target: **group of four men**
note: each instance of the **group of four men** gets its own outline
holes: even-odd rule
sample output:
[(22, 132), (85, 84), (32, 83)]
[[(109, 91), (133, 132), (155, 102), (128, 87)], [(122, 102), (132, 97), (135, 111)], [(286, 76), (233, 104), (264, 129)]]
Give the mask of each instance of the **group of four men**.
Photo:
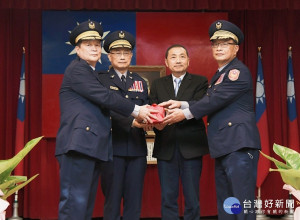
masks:
[[(66, 69), (60, 92), (61, 121), (57, 137), (56, 154), (60, 167), (60, 190), (59, 219), (91, 219), (93, 211), (100, 173), (102, 190), (105, 196), (104, 213), (104, 220), (113, 220), (120, 219), (120, 205), (123, 198), (123, 220), (134, 220), (140, 218), (143, 185), (146, 168), (146, 159), (147, 149), (144, 131), (151, 129), (155, 130), (155, 142), (153, 155), (158, 161), (158, 170), (161, 188), (161, 219), (170, 220), (179, 219), (178, 206), (179, 180), (181, 180), (185, 202), (184, 220), (195, 220), (200, 218), (199, 193), (199, 185), (202, 167), (202, 156), (209, 153), (215, 160), (215, 173), (219, 219), (255, 219), (255, 213), (230, 215), (223, 208), (224, 201), (229, 197), (235, 197), (242, 202), (246, 200), (254, 201), (258, 154), (260, 147), (259, 135), (256, 127), (253, 106), (253, 91), (251, 75), (247, 67), (235, 57), (243, 40), (243, 34), (239, 28), (228, 21), (218, 20), (211, 25), (209, 32), (213, 55), (219, 66), (218, 72), (214, 75), (209, 85), (206, 77), (188, 73), (189, 55), (186, 47), (176, 44), (172, 45), (167, 49), (164, 62), (173, 74), (157, 79), (152, 83), (149, 96), (147, 82), (137, 74), (128, 71), (136, 41), (131, 34), (123, 30), (113, 32), (106, 37), (103, 46), (113, 67), (106, 73), (95, 72), (95, 67), (101, 55), (103, 30), (100, 24), (92, 21), (83, 22), (70, 33), (70, 41), (75, 47), (78, 56)], [(156, 118), (157, 111), (149, 109), (146, 105), (156, 103), (166, 108), (167, 114), (162, 123), (152, 123)], [(206, 135), (206, 128), (201, 118), (208, 114), (208, 139)]]

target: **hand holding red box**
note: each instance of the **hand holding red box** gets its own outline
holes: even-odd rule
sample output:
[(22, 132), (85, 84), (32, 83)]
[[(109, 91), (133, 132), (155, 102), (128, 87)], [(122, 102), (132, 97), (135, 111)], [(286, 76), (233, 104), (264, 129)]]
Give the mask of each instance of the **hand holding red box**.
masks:
[(158, 120), (150, 118), (153, 120), (153, 124), (159, 123), (163, 122), (163, 120), (165, 116), (165, 111), (163, 107), (156, 104), (152, 104), (151, 106), (147, 106), (147, 108), (152, 109), (160, 111), (154, 115), (158, 118), (156, 119)]

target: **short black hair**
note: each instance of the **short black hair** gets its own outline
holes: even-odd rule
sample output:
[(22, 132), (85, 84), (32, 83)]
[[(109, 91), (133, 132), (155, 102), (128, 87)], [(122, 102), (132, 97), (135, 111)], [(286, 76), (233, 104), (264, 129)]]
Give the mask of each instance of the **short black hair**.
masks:
[(165, 54), (165, 58), (169, 57), (168, 56), (169, 51), (173, 48), (179, 47), (184, 49), (185, 50), (188, 57), (189, 57), (189, 55), (187, 49), (182, 45), (178, 44), (174, 44), (172, 45), (167, 49)]

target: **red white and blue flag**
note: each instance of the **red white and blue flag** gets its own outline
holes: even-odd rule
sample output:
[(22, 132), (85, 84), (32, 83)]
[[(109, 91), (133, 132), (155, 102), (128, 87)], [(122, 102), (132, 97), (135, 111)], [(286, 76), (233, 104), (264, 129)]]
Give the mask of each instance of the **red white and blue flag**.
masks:
[[(17, 117), (16, 132), (15, 149), (15, 153), (17, 153), (24, 148), (25, 134), (25, 102), (25, 53), (23, 53), (22, 60), (21, 72), (20, 77), (20, 82), (19, 91), (18, 102)], [(23, 161), (21, 161), (15, 169), (14, 172), (15, 175), (23, 175), (24, 167)]]
[(300, 152), (299, 143), (299, 134), (297, 118), (296, 101), (295, 97), (294, 76), (293, 71), (292, 56), (292, 52), (293, 51), (289, 50), (288, 55), (288, 64), (287, 85), (287, 100), (288, 120), (288, 147), (299, 152)]
[[(160, 65), (165, 66), (164, 62), (166, 49), (173, 44), (181, 44), (186, 47), (192, 60), (190, 63), (188, 71), (192, 73), (205, 75), (209, 80), (217, 68), (217, 64), (211, 55), (211, 48), (209, 38), (207, 31), (211, 23), (219, 19), (227, 20), (227, 13), (169, 12), (126, 12), (92, 11), (44, 11), (42, 17), (42, 61), (43, 65), (42, 74), (43, 81), (42, 121), (42, 131), (44, 136), (55, 137), (59, 126), (59, 106), (58, 95), (64, 72), (69, 63), (75, 58), (76, 54), (74, 47), (68, 42), (70, 31), (78, 24), (89, 19), (101, 23), (104, 32), (103, 37), (104, 41), (109, 33), (118, 30), (125, 30), (131, 33), (136, 39), (136, 43), (133, 54), (131, 65), (137, 65), (156, 66)], [(96, 67), (97, 70), (102, 70), (107, 71), (111, 63), (110, 63), (106, 52), (102, 49), (101, 59)], [(142, 90), (141, 86), (137, 84), (134, 89)]]
[[(258, 52), (258, 63), (257, 70), (256, 93), (256, 123), (259, 130), (261, 142), (261, 149), (265, 154), (270, 155), (269, 135), (268, 128), (267, 116), (266, 105), (266, 99), (264, 85), (264, 80), (262, 64), (261, 52)], [(270, 166), (271, 166), (270, 160), (266, 159), (266, 158), (261, 156), (259, 159), (257, 173), (257, 184), (256, 182), (257, 187), (261, 187), (262, 184), (266, 178), (268, 174)]]

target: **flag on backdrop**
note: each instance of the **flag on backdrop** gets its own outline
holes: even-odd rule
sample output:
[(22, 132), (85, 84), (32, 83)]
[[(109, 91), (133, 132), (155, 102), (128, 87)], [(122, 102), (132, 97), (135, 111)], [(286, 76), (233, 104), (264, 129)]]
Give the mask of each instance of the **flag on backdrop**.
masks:
[[(18, 99), (17, 119), (16, 130), (15, 151), (15, 153), (18, 153), (24, 147), (25, 133), (25, 128), (24, 124), (25, 120), (25, 52), (24, 50), (22, 58), (22, 62), (20, 78), (19, 94)], [(23, 175), (24, 165), (22, 160), (16, 168), (15, 167), (14, 174), (17, 175)]]
[[(270, 151), (269, 138), (267, 118), (266, 103), (266, 99), (264, 85), (264, 80), (262, 64), (261, 52), (259, 50), (258, 55), (257, 77), (256, 86), (256, 123), (259, 130), (261, 142), (261, 149), (265, 154), (270, 155)], [(261, 187), (261, 186), (268, 174), (271, 163), (268, 159), (264, 157), (260, 157), (258, 162), (257, 177), (257, 184), (256, 182), (257, 187)]]
[[(205, 73), (208, 80), (213, 74), (216, 67), (216, 63), (212, 56), (206, 56), (212, 52), (207, 31), (211, 23), (218, 19), (227, 20), (228, 16), (226, 13), (174, 12), (131, 12), (121, 11), (122, 12), (109, 11), (43, 11), (42, 16), (42, 104), (42, 135), (49, 137), (55, 137), (59, 126), (60, 111), (59, 108), (59, 91), (65, 69), (76, 56), (76, 51), (69, 41), (69, 35), (74, 26), (89, 19), (101, 23), (103, 30), (103, 40), (105, 41), (107, 34), (117, 30), (125, 30), (131, 33), (136, 39), (136, 45), (133, 51), (133, 55), (131, 65), (160, 66), (165, 66), (164, 59), (166, 49), (173, 44), (182, 44), (187, 48), (191, 57), (197, 57), (197, 61), (189, 63), (189, 71), (197, 74), (201, 74)], [(97, 70), (107, 71), (111, 64), (106, 53), (102, 48), (102, 54), (96, 69)], [(150, 78), (149, 83), (155, 78), (155, 74), (151, 75), (149, 71), (147, 74)], [(170, 73), (167, 69), (166, 74)]]
[(289, 49), (288, 56), (288, 64), (287, 85), (287, 100), (288, 120), (288, 143), (287, 147), (288, 147), (299, 152), (300, 152), (299, 143), (299, 134), (297, 120), (296, 101), (295, 96), (294, 77), (293, 70), (292, 57), (292, 53), (291, 49)]

